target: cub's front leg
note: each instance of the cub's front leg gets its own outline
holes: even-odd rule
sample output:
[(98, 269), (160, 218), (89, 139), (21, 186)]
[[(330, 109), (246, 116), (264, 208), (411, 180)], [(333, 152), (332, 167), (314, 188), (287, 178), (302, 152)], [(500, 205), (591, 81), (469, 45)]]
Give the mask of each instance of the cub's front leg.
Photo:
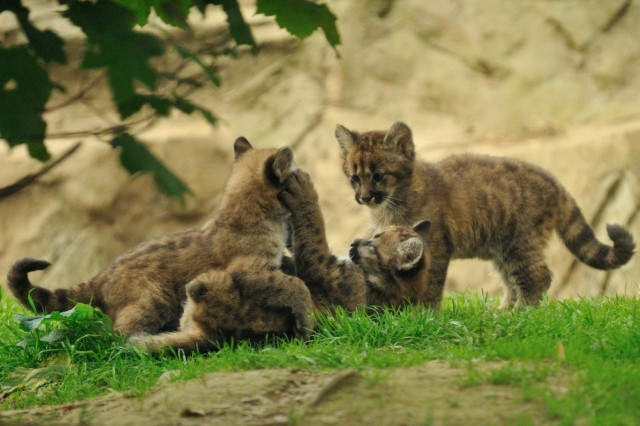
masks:
[(317, 248), (321, 248), (323, 253), (329, 253), (329, 248), (325, 236), (325, 227), (318, 201), (318, 196), (310, 176), (308, 173), (302, 170), (295, 170), (288, 178), (285, 182), (283, 190), (278, 194), (278, 198), (287, 208), (290, 212), (292, 217), (292, 224), (294, 236), (294, 245), (296, 237), (304, 235), (307, 242), (311, 236), (318, 237), (313, 240), (317, 245)]
[(290, 210), (293, 233), (293, 251), (295, 263), (296, 273), (308, 286), (317, 303), (329, 307), (339, 305), (346, 309), (351, 310), (366, 303), (366, 289), (364, 275), (360, 269), (350, 261), (339, 260), (330, 251), (326, 237), (323, 217), (318, 202), (318, 196), (308, 173), (301, 170), (295, 170), (289, 177), (285, 183), (285, 187), (279, 195), (279, 199)]
[(318, 269), (332, 256), (326, 239), (324, 221), (318, 203), (317, 193), (308, 174), (301, 170), (297, 170), (286, 180), (284, 190), (279, 194), (279, 198), (291, 213), (291, 222), (293, 234), (293, 251), (296, 270), (296, 274), (306, 282), (315, 281), (326, 271)]

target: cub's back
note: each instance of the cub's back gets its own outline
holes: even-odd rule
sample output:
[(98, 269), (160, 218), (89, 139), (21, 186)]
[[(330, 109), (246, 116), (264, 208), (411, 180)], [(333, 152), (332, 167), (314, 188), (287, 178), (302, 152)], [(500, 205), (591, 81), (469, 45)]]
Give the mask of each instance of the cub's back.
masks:
[(436, 164), (450, 189), (453, 204), (457, 202), (470, 203), (476, 208), (493, 208), (513, 210), (517, 210), (523, 215), (558, 205), (561, 196), (565, 195), (564, 189), (548, 172), (534, 165), (516, 159), (470, 154), (463, 154), (449, 157)]

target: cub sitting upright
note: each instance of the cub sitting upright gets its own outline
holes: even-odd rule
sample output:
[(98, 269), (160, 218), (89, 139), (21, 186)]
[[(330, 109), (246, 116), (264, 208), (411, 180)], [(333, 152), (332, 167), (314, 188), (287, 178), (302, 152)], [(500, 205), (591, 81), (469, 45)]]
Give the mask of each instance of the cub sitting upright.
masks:
[(419, 221), (412, 228), (392, 225), (374, 232), (370, 238), (357, 239), (351, 244), (349, 259), (337, 257), (330, 252), (326, 238), (323, 218), (318, 203), (318, 197), (308, 173), (296, 169), (289, 177), (279, 197), (291, 212), (293, 250), (296, 274), (306, 283), (317, 306), (333, 307), (339, 305), (350, 311), (360, 305), (395, 307), (418, 300), (425, 293), (430, 262), (429, 232), (431, 225), (428, 220)]
[(434, 164), (416, 160), (411, 130), (406, 124), (397, 121), (388, 132), (374, 131), (359, 133), (337, 124), (335, 135), (340, 145), (344, 172), (354, 189), (356, 201), (369, 208), (374, 222), (379, 227), (391, 225), (409, 225), (421, 218), (430, 218), (432, 225), (430, 236), (431, 260), (428, 285), (420, 300), (434, 307), (439, 306), (450, 259), (476, 257), (491, 260), (503, 276), (505, 288), (501, 309), (525, 303), (537, 305), (550, 285), (552, 276), (544, 258), (544, 249), (554, 228), (569, 250), (581, 261), (593, 268), (609, 270), (627, 263), (633, 254), (635, 245), (631, 234), (621, 226), (609, 225), (606, 231), (615, 244), (608, 246), (598, 241), (573, 198), (549, 173), (533, 165), (513, 159), (466, 154), (452, 156)]
[(186, 298), (185, 285), (206, 271), (225, 268), (241, 259), (254, 274), (263, 278), (246, 283), (236, 282), (234, 289), (240, 292), (245, 300), (254, 302), (263, 307), (288, 310), (294, 318), (293, 334), (306, 337), (312, 328), (312, 320), (309, 316), (312, 304), (308, 289), (300, 279), (286, 275), (279, 270), (286, 241), (286, 223), (289, 213), (276, 197), (293, 168), (292, 150), (287, 147), (279, 149), (254, 149), (246, 139), (240, 138), (234, 143), (235, 160), (218, 213), (202, 227), (168, 235), (143, 244), (120, 256), (111, 265), (87, 282), (71, 288), (52, 291), (31, 284), (27, 275), (31, 271), (45, 269), (50, 263), (34, 259), (22, 259), (14, 264), (8, 275), (8, 284), (13, 293), (23, 305), (29, 307), (29, 294), (37, 309), (49, 311), (71, 309), (76, 302), (91, 303), (112, 318), (114, 330), (126, 335), (177, 330)]

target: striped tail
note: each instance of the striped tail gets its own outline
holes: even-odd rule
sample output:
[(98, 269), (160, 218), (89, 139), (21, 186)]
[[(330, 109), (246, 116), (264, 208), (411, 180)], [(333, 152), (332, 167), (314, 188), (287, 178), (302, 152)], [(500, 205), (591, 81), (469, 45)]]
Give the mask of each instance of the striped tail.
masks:
[(77, 302), (90, 303), (92, 296), (91, 291), (85, 283), (70, 289), (59, 289), (52, 291), (32, 284), (28, 277), (28, 273), (46, 269), (51, 265), (48, 261), (31, 258), (23, 258), (14, 263), (9, 272), (7, 278), (9, 287), (14, 296), (28, 309), (32, 308), (29, 299), (30, 297), (37, 312), (65, 311), (74, 307)]
[(619, 225), (607, 224), (607, 234), (613, 242), (613, 246), (603, 244), (596, 238), (592, 229), (586, 221), (581, 211), (573, 199), (569, 197), (566, 203), (566, 211), (570, 213), (561, 218), (558, 222), (556, 229), (567, 248), (582, 262), (595, 269), (608, 270), (617, 268), (627, 263), (634, 254), (635, 244), (633, 237), (627, 229)]

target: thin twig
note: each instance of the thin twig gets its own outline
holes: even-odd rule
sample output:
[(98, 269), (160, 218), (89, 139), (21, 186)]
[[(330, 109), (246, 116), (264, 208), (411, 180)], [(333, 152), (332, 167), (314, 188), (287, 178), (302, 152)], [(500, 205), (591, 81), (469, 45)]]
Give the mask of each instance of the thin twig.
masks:
[(154, 122), (158, 117), (154, 114), (150, 114), (139, 119), (130, 121), (126, 123), (119, 124), (98, 130), (85, 130), (65, 132), (53, 133), (48, 134), (46, 138), (56, 139), (82, 137), (90, 136), (99, 137), (105, 135), (116, 134), (128, 129), (133, 126), (143, 124), (144, 126), (148, 122)]
[(79, 142), (61, 155), (58, 159), (42, 167), (38, 172), (25, 176), (14, 183), (0, 189), (0, 199), (5, 198), (23, 189), (34, 182), (70, 156), (81, 146), (81, 142)]
[(86, 94), (98, 84), (104, 77), (102, 73), (86, 86), (81, 89), (74, 95), (62, 101), (58, 104), (49, 106), (44, 109), (44, 113), (48, 113), (66, 107), (71, 104), (85, 98)]

